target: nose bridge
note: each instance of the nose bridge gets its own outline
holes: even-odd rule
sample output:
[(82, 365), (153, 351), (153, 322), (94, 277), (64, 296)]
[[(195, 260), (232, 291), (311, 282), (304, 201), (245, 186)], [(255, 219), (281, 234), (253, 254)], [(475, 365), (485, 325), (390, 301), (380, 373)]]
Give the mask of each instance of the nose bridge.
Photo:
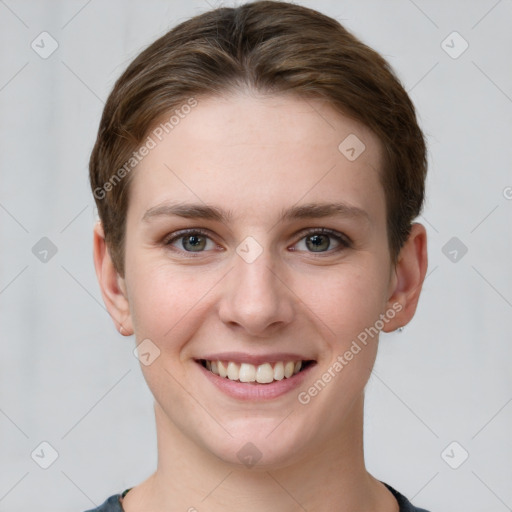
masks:
[(287, 288), (276, 275), (281, 267), (275, 260), (270, 250), (257, 250), (249, 240), (245, 246), (243, 241), (237, 249), (237, 253), (234, 257), (234, 267), (224, 291), (220, 313), (223, 321), (232, 325), (237, 324), (252, 334), (262, 334), (271, 326), (284, 325), (290, 322), (293, 314), (292, 299)]

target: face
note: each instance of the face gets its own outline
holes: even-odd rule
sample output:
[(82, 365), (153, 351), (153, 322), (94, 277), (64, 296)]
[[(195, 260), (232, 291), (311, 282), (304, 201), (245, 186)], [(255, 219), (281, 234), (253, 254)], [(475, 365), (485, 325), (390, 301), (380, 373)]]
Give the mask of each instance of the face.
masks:
[(397, 281), (388, 248), (385, 197), (379, 178), (381, 149), (377, 138), (364, 126), (343, 116), (321, 102), (280, 96), (265, 97), (239, 93), (228, 97), (200, 99), (197, 106), (142, 160), (132, 179), (126, 229), (124, 290), (129, 310), (127, 325), (133, 326), (138, 344), (144, 340), (154, 361), (141, 367), (156, 401), (158, 429), (179, 434), (198, 450), (236, 465), (252, 450), (265, 467), (283, 465), (326, 449), (354, 427), (354, 406), (360, 401), (377, 352), (377, 330), (390, 327), (400, 306), (392, 297)]

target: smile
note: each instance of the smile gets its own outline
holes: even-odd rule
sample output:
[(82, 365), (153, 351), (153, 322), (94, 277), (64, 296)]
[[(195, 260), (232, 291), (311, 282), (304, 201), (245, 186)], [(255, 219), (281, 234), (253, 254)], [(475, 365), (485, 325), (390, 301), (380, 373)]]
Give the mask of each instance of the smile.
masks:
[(232, 361), (208, 360), (200, 360), (201, 364), (212, 373), (223, 378), (244, 383), (248, 383), (269, 384), (273, 382), (291, 378), (309, 365), (313, 361), (280, 361), (272, 363), (266, 362), (258, 365), (254, 365), (249, 363), (239, 363)]

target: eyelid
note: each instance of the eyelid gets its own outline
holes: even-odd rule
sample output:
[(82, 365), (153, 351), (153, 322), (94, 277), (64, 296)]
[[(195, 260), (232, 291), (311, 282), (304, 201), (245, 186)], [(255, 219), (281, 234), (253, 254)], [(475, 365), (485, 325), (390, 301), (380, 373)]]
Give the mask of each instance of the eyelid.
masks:
[(345, 234), (341, 232), (337, 231), (333, 229), (321, 227), (314, 227), (312, 228), (306, 228), (300, 231), (299, 234), (304, 236), (310, 234), (318, 234), (316, 233), (324, 234), (328, 234), (339, 238), (347, 243), (352, 243), (352, 240)]
[[(317, 234), (323, 234), (328, 235), (336, 239), (340, 244), (344, 248), (348, 248), (352, 247), (353, 243), (349, 237), (343, 233), (327, 228), (318, 227), (320, 228), (307, 228), (298, 232), (295, 236), (300, 238), (295, 242), (294, 246), (305, 237)], [(333, 250), (314, 252), (310, 250), (310, 254), (316, 254), (320, 255), (323, 253), (333, 253), (338, 249), (331, 249)]]
[(180, 230), (167, 234), (162, 240), (163, 244), (168, 244), (181, 238), (187, 235), (196, 234), (200, 234), (209, 238), (212, 239), (212, 234), (208, 231), (202, 228), (188, 228)]
[(211, 251), (186, 251), (172, 246), (172, 242), (173, 243), (189, 235), (199, 234), (207, 238), (215, 244), (218, 249), (219, 245), (215, 240), (215, 238), (210, 231), (202, 228), (186, 228), (169, 234), (165, 236), (162, 240), (162, 244), (167, 247), (172, 249), (181, 254), (185, 254), (191, 257), (197, 257), (203, 254)]

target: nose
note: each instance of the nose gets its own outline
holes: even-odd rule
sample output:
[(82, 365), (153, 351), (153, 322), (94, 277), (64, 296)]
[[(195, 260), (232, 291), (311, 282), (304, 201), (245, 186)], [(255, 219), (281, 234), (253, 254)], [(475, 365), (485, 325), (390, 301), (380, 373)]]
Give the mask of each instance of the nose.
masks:
[(291, 322), (294, 314), (294, 294), (287, 285), (284, 269), (279, 267), (272, 259), (272, 255), (265, 250), (255, 261), (249, 263), (237, 254), (234, 255), (234, 268), (228, 275), (225, 281), (219, 308), (219, 316), (225, 324), (238, 329), (250, 335), (263, 337), (271, 335)]

